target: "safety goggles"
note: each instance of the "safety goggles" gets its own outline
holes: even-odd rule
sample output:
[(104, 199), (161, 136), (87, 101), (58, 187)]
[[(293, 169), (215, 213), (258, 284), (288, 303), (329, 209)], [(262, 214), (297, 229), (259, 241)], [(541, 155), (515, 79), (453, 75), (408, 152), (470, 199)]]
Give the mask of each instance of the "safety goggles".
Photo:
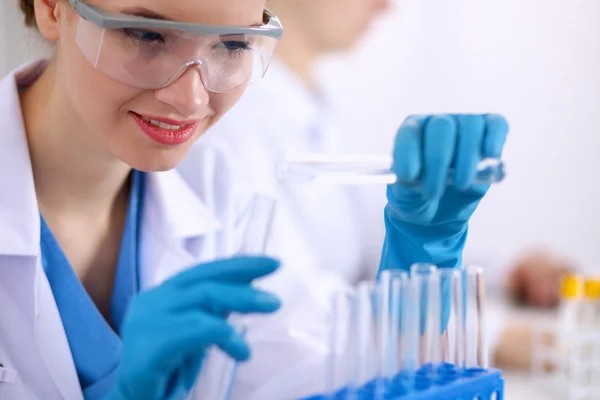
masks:
[(72, 7), (80, 16), (77, 27), (76, 42), (87, 60), (97, 69), (113, 79), (134, 87), (152, 90), (169, 86), (178, 79), (190, 68), (198, 68), (201, 72), (202, 80), (206, 90), (218, 93), (233, 91), (258, 81), (264, 76), (271, 61), (277, 41), (282, 37), (283, 29), (277, 17), (265, 9), (263, 17), (263, 25), (254, 27), (238, 27), (197, 24), (155, 19), (108, 12), (82, 0), (69, 0)]

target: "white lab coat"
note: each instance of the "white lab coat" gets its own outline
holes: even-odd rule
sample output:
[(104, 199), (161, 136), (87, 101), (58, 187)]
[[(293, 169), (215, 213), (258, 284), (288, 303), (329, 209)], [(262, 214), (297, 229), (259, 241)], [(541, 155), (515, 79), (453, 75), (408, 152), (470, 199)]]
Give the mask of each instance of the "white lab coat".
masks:
[[(0, 400), (77, 400), (83, 398), (70, 350), (52, 292), (40, 261), (40, 222), (30, 159), (15, 80), (20, 79), (31, 71), (29, 67), (7, 76), (0, 84), (0, 221), (0, 365)], [(237, 247), (239, 222), (252, 194), (240, 181), (227, 154), (214, 140), (209, 148), (196, 145), (191, 156), (177, 170), (149, 174), (144, 200), (141, 236), (141, 264), (140, 277), (142, 290), (151, 288), (184, 269), (195, 264), (232, 254)], [(251, 320), (249, 338), (253, 351), (253, 362), (240, 369), (238, 399), (285, 400), (288, 389), (280, 387), (277, 377), (299, 366), (308, 366), (309, 374), (296, 374), (296, 381), (301, 375), (312, 381), (322, 378), (322, 367), (324, 358), (322, 318), (326, 318), (326, 301), (312, 301), (310, 282), (314, 280), (310, 268), (301, 269), (283, 268), (261, 285), (281, 296), (285, 305), (282, 312), (275, 317)], [(304, 321), (304, 315), (311, 315), (321, 337), (315, 341)], [(317, 292), (327, 297), (327, 291), (335, 286), (335, 282), (326, 290), (327, 280), (322, 274)], [(283, 338), (278, 346), (272, 346), (260, 332), (269, 332), (272, 337)], [(194, 398), (201, 398), (202, 390), (197, 387)]]
[[(265, 78), (249, 87), (242, 98), (226, 116), (207, 132), (210, 138), (216, 137), (226, 142), (228, 150), (254, 179), (257, 186), (279, 198), (281, 207), (290, 215), (294, 228), (298, 231), (314, 256), (317, 267), (335, 273), (347, 282), (353, 284), (362, 279), (374, 277), (378, 267), (385, 229), (383, 215), (385, 201), (385, 187), (381, 185), (357, 186), (346, 186), (310, 184), (288, 184), (277, 179), (276, 168), (286, 155), (313, 153), (360, 154), (362, 149), (355, 147), (352, 133), (340, 131), (336, 113), (323, 97), (306, 86), (295, 74), (275, 58), (271, 64)], [(281, 255), (284, 260), (294, 259), (299, 251), (291, 249), (291, 253)]]

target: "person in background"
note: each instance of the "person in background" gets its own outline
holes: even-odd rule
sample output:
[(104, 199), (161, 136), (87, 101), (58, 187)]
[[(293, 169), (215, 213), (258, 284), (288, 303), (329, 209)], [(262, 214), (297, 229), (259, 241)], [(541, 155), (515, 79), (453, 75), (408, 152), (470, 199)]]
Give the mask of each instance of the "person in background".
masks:
[[(288, 247), (288, 252), (280, 255), (284, 260), (292, 260), (309, 250), (316, 267), (332, 272), (349, 284), (374, 277), (379, 263), (381, 241), (384, 230), (380, 209), (385, 200), (385, 186), (346, 186), (286, 183), (277, 176), (278, 165), (289, 155), (311, 153), (362, 154), (360, 147), (353, 144), (352, 135), (339, 129), (338, 117), (322, 91), (316, 73), (316, 64), (323, 55), (350, 50), (363, 36), (375, 19), (391, 7), (391, 0), (269, 0), (268, 5), (281, 19), (286, 31), (264, 80), (251, 87), (230, 113), (209, 130), (208, 135), (225, 141), (228, 148), (250, 175), (258, 178), (254, 184), (277, 197), (292, 230), (300, 233), (302, 245)], [(560, 277), (566, 266), (545, 252), (524, 255), (509, 272), (507, 289), (512, 297), (537, 307), (549, 307), (557, 304)], [(528, 347), (530, 327), (506, 324), (502, 331), (493, 332), (500, 353), (495, 357), (503, 367), (527, 368), (529, 361), (524, 351), (506, 353), (509, 349)]]

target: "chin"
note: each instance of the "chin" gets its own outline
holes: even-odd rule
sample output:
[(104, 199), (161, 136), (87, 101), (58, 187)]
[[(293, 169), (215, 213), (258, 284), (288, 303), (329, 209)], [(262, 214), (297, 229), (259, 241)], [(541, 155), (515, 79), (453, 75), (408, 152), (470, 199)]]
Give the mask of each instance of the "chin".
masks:
[(183, 143), (175, 145), (169, 145), (159, 144), (146, 137), (141, 140), (132, 148), (128, 146), (126, 151), (118, 155), (121, 160), (133, 168), (145, 172), (158, 172), (167, 171), (176, 168), (187, 156), (192, 147), (205, 132), (211, 121), (206, 121), (203, 125), (197, 128), (192, 137)]
[(172, 149), (168, 150), (157, 150), (155, 149), (147, 151), (142, 154), (138, 153), (129, 159), (124, 159), (125, 163), (129, 165), (133, 168), (145, 172), (162, 172), (174, 169), (184, 160), (188, 153), (189, 149), (187, 145), (186, 148), (176, 150)]

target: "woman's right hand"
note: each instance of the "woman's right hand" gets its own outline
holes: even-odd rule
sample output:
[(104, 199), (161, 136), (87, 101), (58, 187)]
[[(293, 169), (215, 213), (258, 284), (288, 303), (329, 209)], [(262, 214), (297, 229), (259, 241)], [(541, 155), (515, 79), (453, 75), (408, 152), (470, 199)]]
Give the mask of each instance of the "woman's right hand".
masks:
[(210, 346), (215, 345), (235, 360), (244, 361), (250, 357), (250, 349), (245, 341), (226, 320), (230, 312), (245, 313), (271, 313), (280, 308), (280, 301), (275, 297), (250, 286), (253, 280), (273, 273), (279, 266), (279, 261), (264, 257), (238, 257), (199, 265), (183, 272), (153, 289), (139, 294), (131, 302), (123, 329), (123, 352), (118, 370), (116, 386), (110, 396), (109, 400), (159, 400), (187, 398), (200, 372), (206, 351)]

